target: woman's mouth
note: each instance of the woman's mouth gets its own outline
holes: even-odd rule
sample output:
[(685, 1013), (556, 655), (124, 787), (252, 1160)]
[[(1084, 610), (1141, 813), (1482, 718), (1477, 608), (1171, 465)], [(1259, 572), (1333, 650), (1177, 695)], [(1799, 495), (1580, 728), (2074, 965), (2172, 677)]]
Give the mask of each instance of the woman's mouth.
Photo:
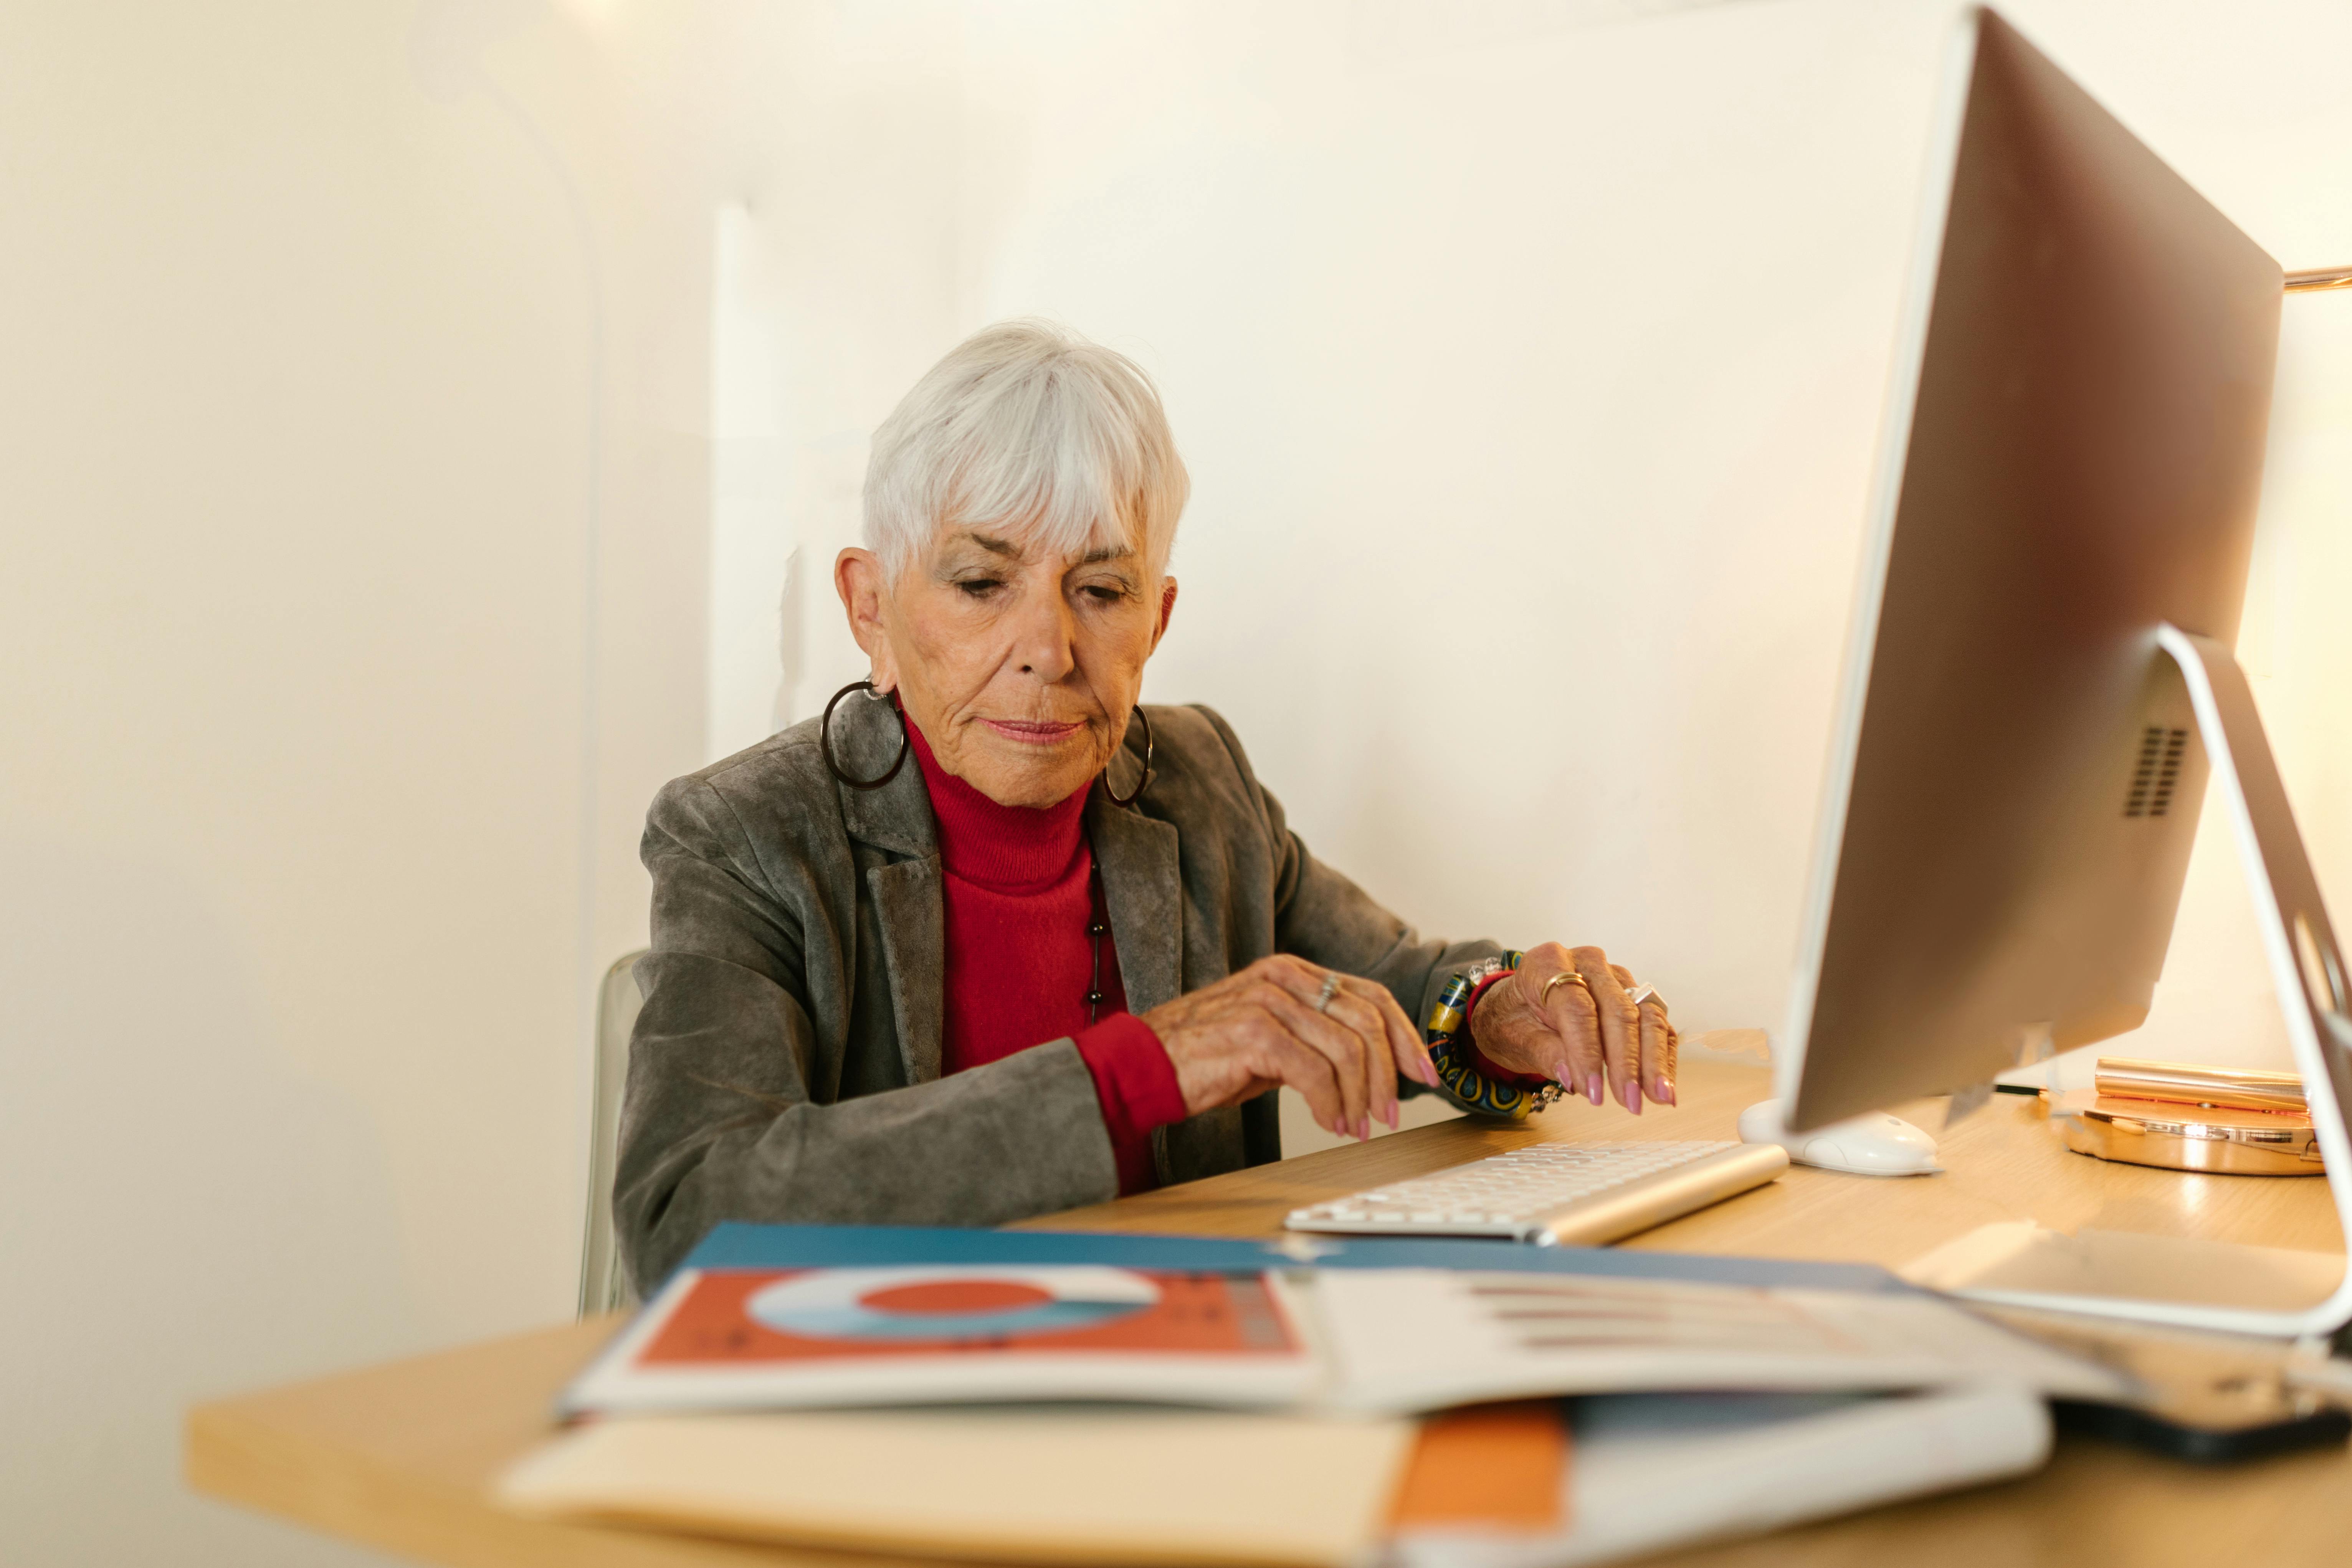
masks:
[(1084, 723), (982, 718), (980, 721), (995, 733), (1020, 743), (1043, 746), (1055, 743), (1085, 729)]

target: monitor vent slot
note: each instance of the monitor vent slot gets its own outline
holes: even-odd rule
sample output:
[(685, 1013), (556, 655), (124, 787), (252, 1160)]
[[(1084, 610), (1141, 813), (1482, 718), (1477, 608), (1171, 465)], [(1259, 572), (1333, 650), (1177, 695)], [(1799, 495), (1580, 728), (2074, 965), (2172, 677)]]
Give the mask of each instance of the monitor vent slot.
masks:
[(2184, 762), (2189, 735), (2187, 729), (2148, 725), (2144, 730), (2124, 812), (2126, 818), (2158, 817), (2168, 816)]

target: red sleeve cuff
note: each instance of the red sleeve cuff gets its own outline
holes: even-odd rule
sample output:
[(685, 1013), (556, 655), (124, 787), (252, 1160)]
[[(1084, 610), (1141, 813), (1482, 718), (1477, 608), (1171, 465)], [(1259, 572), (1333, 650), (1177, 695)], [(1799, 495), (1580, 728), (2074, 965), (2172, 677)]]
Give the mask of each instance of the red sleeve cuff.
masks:
[(1145, 1190), (1155, 1184), (1149, 1136), (1156, 1128), (1185, 1120), (1186, 1110), (1176, 1072), (1155, 1032), (1137, 1016), (1121, 1012), (1077, 1034), (1074, 1039), (1092, 1078), (1118, 1165), (1121, 1194)]
[(1513, 972), (1505, 971), (1487, 976), (1475, 988), (1466, 1005), (1461, 1042), (1466, 1050), (1469, 1066), (1495, 1083), (1531, 1089), (1541, 1088), (1551, 1081), (1540, 1075), (1517, 1072), (1496, 1065), (1478, 1049), (1475, 1037), (1475, 1020), (1476, 1008), (1489, 988), (1499, 983), (1510, 979)]

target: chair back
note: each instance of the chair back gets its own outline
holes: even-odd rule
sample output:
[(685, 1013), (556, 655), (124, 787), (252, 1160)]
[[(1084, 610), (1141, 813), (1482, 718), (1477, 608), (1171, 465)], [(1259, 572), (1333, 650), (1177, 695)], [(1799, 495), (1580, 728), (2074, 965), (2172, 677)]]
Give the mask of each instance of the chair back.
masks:
[(631, 1037), (644, 998), (633, 973), (645, 950), (625, 953), (607, 969), (598, 991), (590, 1115), (587, 1200), (578, 1310), (583, 1318), (634, 1306), (637, 1298), (622, 1265), (615, 1242), (611, 1211), (618, 1133)]

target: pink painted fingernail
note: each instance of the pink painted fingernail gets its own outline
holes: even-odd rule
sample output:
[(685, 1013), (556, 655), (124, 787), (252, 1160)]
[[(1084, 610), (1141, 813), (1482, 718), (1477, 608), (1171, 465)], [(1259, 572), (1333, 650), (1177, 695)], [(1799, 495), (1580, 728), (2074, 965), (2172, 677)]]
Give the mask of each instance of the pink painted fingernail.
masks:
[(1599, 1072), (1593, 1072), (1588, 1076), (1586, 1092), (1591, 1103), (1597, 1107), (1604, 1103), (1604, 1091), (1602, 1077)]
[(1662, 1073), (1655, 1077), (1652, 1098), (1661, 1103), (1673, 1106), (1677, 1103), (1674, 1085)]
[(1628, 1080), (1624, 1086), (1623, 1096), (1627, 1110), (1633, 1114), (1638, 1115), (1642, 1113), (1643, 1101), (1638, 1081)]
[(1433, 1061), (1424, 1058), (1419, 1065), (1420, 1070), (1425, 1083), (1432, 1088), (1442, 1088), (1441, 1079)]
[(1401, 1121), (1400, 1107), (1394, 1103), (1388, 1105), (1385, 1120), (1392, 1131), (1400, 1129)]

